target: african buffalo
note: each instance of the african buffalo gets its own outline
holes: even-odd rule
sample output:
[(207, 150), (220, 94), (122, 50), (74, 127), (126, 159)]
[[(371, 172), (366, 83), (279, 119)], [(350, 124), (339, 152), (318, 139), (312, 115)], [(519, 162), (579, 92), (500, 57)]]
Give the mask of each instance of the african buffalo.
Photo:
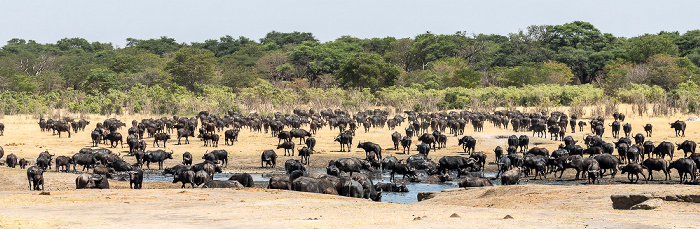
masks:
[(133, 189), (140, 189), (142, 188), (143, 176), (143, 170), (139, 169), (138, 169), (134, 171), (129, 171), (129, 176), (130, 188)]
[(671, 127), (671, 128), (675, 129), (676, 137), (685, 137), (686, 122), (678, 120), (676, 122), (672, 123), (670, 123)]
[(387, 183), (379, 183), (375, 184), (375, 191), (392, 192), (409, 192), (409, 191), (405, 184)]
[[(643, 172), (645, 168), (641, 165), (634, 162), (632, 162), (623, 167), (620, 168), (622, 174), (628, 173), (628, 178), (630, 182), (632, 182), (637, 183), (639, 179), (639, 175), (640, 173), (645, 180), (646, 181), (647, 180), (646, 176), (643, 173)], [(636, 176), (636, 180), (634, 180), (633, 176)]]
[(518, 183), (520, 179), (521, 170), (520, 167), (515, 167), (517, 168), (514, 168), (505, 172), (501, 177), (501, 185), (514, 185)]
[(670, 177), (669, 170), (668, 165), (669, 167), (669, 162), (663, 159), (659, 158), (647, 158), (642, 164), (647, 170), (649, 175), (648, 180), (652, 180), (653, 179), (653, 175), (652, 171), (661, 171), (665, 174), (665, 179), (663, 180), (668, 180)]
[(238, 181), (234, 181), (228, 180), (224, 181), (218, 180), (211, 180), (207, 182), (203, 184), (202, 184), (201, 188), (238, 188), (243, 187)]
[(357, 147), (357, 148), (361, 148), (366, 151), (366, 156), (368, 156), (369, 152), (374, 152), (378, 155), (379, 159), (382, 159), (382, 150), (381, 146), (375, 143), (369, 142), (360, 142)]
[(685, 181), (687, 176), (690, 175), (690, 180), (692, 181), (696, 180), (696, 174), (697, 166), (693, 160), (689, 158), (682, 158), (677, 160), (670, 163), (668, 169), (676, 169), (679, 174), (681, 184)]
[(468, 177), (461, 180), (458, 185), (460, 188), (465, 187), (476, 187), (493, 186), (492, 182), (488, 179), (486, 178), (472, 177)]
[(688, 157), (688, 153), (695, 153), (697, 145), (694, 141), (689, 140), (685, 140), (684, 142), (680, 144), (676, 143), (677, 149), (675, 150), (683, 150), (684, 152), (684, 157)]
[(244, 187), (254, 187), (254, 183), (253, 179), (251, 175), (247, 173), (240, 173), (236, 174), (232, 174), (232, 176), (227, 180), (234, 180), (239, 182)]
[(192, 188), (194, 188), (195, 185), (194, 180), (195, 176), (195, 172), (190, 170), (185, 170), (187, 171), (183, 171), (179, 174), (174, 174), (173, 180), (172, 184), (173, 183), (181, 182), (182, 184), (181, 188), (185, 188), (186, 183), (190, 183)]
[(29, 189), (32, 190), (39, 190), (39, 184), (40, 186), (41, 184), (41, 188), (40, 190), (44, 190), (44, 179), (43, 174), (44, 170), (42, 170), (36, 166), (32, 166), (27, 169), (27, 177), (29, 184)]
[[(163, 162), (167, 159), (173, 159), (172, 154), (174, 153), (172, 152), (168, 153), (163, 150), (157, 150), (155, 151), (147, 151), (144, 155), (144, 159), (146, 162), (147, 168), (150, 169), (150, 163), (158, 163), (159, 168), (157, 169), (162, 170), (163, 168)], [(184, 188), (184, 183), (183, 186)]]
[[(270, 149), (270, 150), (264, 150), (261, 156), (261, 167), (270, 166), (271, 168), (275, 168), (276, 164), (277, 155), (275, 151)], [(262, 164), (264, 163), (265, 165)]]
[(297, 170), (306, 171), (306, 169), (304, 165), (301, 161), (293, 159), (288, 159), (285, 163), (285, 172), (286, 170), (287, 174), (291, 174), (291, 172)]

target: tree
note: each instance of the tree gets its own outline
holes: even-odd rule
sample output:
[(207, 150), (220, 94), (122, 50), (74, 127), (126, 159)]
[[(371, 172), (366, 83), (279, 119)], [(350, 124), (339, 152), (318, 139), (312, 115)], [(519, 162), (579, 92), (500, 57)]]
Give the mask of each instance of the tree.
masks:
[(214, 55), (211, 51), (207, 50), (184, 47), (177, 51), (174, 58), (167, 62), (165, 70), (172, 74), (174, 82), (181, 86), (185, 87), (190, 90), (194, 89), (196, 84), (208, 82), (214, 76), (216, 63), (216, 59)]
[(134, 47), (146, 50), (150, 52), (158, 55), (163, 56), (163, 54), (176, 51), (183, 46), (175, 42), (175, 39), (165, 36), (161, 36), (160, 39), (153, 39), (143, 40), (132, 38), (127, 38), (127, 47)]
[(298, 45), (304, 42), (309, 41), (317, 42), (318, 40), (314, 37), (312, 33), (308, 33), (304, 32), (305, 33), (295, 31), (291, 33), (285, 33), (274, 31), (268, 33), (265, 37), (260, 39), (260, 43), (263, 45), (268, 46), (268, 50), (276, 50), (281, 48), (289, 44)]
[(675, 88), (679, 83), (687, 81), (690, 78), (687, 75), (689, 69), (678, 66), (678, 59), (667, 55), (662, 54), (658, 54), (648, 58), (646, 65), (650, 70), (650, 74), (647, 80), (647, 84), (652, 85), (658, 85), (665, 89), (669, 91)]
[(411, 52), (414, 41), (408, 38), (403, 38), (390, 42), (388, 50), (385, 55), (387, 59), (390, 63), (394, 64), (400, 67), (405, 71), (409, 71), (413, 69), (414, 57), (413, 52)]
[(336, 73), (336, 78), (340, 86), (344, 88), (370, 88), (372, 91), (382, 87), (386, 87), (394, 85), (396, 79), (400, 72), (400, 68), (384, 61), (382, 57), (377, 54), (371, 53), (356, 53), (345, 62)]
[(481, 78), (482, 74), (480, 72), (470, 69), (461, 69), (454, 72), (454, 75), (450, 78), (451, 86), (456, 86), (470, 88), (477, 88), (481, 86)]
[(670, 36), (658, 35), (646, 34), (641, 36), (630, 39), (627, 45), (627, 55), (629, 60), (635, 63), (641, 63), (646, 61), (650, 57), (657, 54), (663, 54), (671, 56), (677, 56), (679, 51), (678, 47)]
[(121, 79), (118, 74), (110, 70), (98, 68), (99, 69), (92, 69), (89, 74), (83, 85), (84, 90), (89, 91), (96, 91), (104, 94), (110, 89), (120, 89), (122, 84)]

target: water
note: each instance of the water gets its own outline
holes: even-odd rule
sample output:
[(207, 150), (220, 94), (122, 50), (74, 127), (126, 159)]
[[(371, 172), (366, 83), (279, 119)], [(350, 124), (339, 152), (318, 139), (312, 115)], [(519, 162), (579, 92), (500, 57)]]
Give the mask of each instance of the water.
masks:
[[(143, 182), (173, 182), (173, 175), (169, 174), (156, 173), (146, 172), (144, 174), (144, 178)], [(270, 174), (251, 173), (256, 188), (267, 188), (269, 181)], [(213, 180), (228, 180), (233, 173), (215, 173)]]
[[(439, 192), (446, 189), (458, 188), (458, 182), (463, 178), (457, 178), (455, 174), (450, 174), (455, 180), (438, 184), (432, 184), (404, 182), (409, 191), (404, 193), (390, 192), (383, 192), (382, 202), (389, 202), (405, 204), (417, 202), (417, 196), (419, 192)], [(574, 180), (571, 176), (563, 179), (553, 178), (554, 174), (547, 174), (547, 179), (541, 180), (535, 180), (532, 176), (528, 177), (521, 177), (519, 184), (535, 184), (558, 185), (587, 185), (587, 179)], [(146, 172), (144, 175), (144, 182), (172, 182), (173, 176), (169, 174), (165, 175), (160, 173)], [(256, 188), (267, 188), (269, 182), (269, 178), (275, 174), (265, 173), (251, 173)], [(468, 175), (471, 176), (484, 177), (490, 179), (494, 186), (500, 186), (500, 179), (495, 178), (498, 173), (491, 171), (486, 171), (482, 172), (475, 172)], [(390, 183), (390, 174), (387, 172), (374, 172), (369, 174), (374, 183)], [(629, 183), (625, 177), (621, 178), (619, 173), (616, 179), (608, 179), (609, 176), (601, 180), (600, 184), (624, 184)], [(227, 180), (233, 173), (218, 173), (214, 175), (214, 180)], [(312, 177), (318, 174), (325, 174), (325, 169), (319, 168), (310, 168), (309, 172)], [(676, 181), (666, 181), (657, 179), (648, 183), (653, 184), (676, 184)], [(128, 180), (128, 176), (121, 177), (117, 176), (119, 180)], [(422, 179), (427, 176), (424, 174), (418, 176)], [(397, 175), (396, 179), (400, 180), (401, 175)], [(645, 183), (641, 179), (639, 183)]]

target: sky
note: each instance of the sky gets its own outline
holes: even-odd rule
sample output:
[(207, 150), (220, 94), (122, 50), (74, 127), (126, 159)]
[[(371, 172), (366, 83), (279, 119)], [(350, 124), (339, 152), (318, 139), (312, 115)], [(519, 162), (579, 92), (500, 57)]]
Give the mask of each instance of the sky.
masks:
[(361, 38), (385, 37), (390, 36), (398, 38), (414, 37), (427, 31), (437, 34), (452, 34), (458, 31), (464, 31), (468, 34), (496, 34), (505, 35), (523, 30), (532, 25), (558, 25), (575, 21), (584, 21), (592, 24), (602, 32), (621, 37), (630, 37), (663, 31), (678, 31), (682, 34), (689, 30), (700, 29), (700, 1), (595, 0), (581, 1), (559, 0), (502, 0), (473, 1), (461, 0), (428, 1), (406, 0), (401, 1), (361, 0), (344, 1), (338, 0), (256, 0), (252, 1), (216, 0), (185, 1), (181, 0), (156, 1), (150, 0), (122, 0), (118, 1), (86, 0), (57, 1), (52, 0), (0, 0), (0, 46), (14, 37), (41, 43), (54, 43), (63, 38), (81, 37), (91, 42), (111, 43), (118, 47), (125, 47), (126, 38), (147, 39), (167, 36), (181, 43), (201, 42), (229, 35), (236, 37), (242, 36), (258, 40), (270, 31), (289, 32), (311, 32), (320, 41), (330, 41), (345, 35)]

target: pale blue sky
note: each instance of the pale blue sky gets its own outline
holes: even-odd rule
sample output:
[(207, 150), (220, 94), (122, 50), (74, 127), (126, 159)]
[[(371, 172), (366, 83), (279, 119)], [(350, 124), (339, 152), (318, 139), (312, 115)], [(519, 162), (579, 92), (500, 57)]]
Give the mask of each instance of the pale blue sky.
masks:
[(91, 41), (110, 42), (123, 48), (127, 37), (146, 39), (167, 36), (186, 43), (215, 39), (226, 35), (246, 37), (257, 40), (272, 30), (283, 32), (311, 32), (321, 41), (333, 40), (343, 35), (365, 38), (393, 36), (398, 38), (409, 37), (428, 31), (439, 34), (451, 34), (457, 31), (507, 35), (531, 25), (556, 25), (578, 20), (590, 22), (603, 32), (625, 37), (631, 37), (647, 33), (657, 33), (662, 30), (686, 32), (687, 30), (700, 29), (700, 1), (589, 0), (585, 1), (550, 0), (468, 1), (374, 1), (370, 0), (336, 1), (332, 0), (272, 1), (194, 1), (172, 0), (167, 1), (125, 0), (116, 1), (84, 0), (58, 1), (54, 0), (0, 0), (0, 47), (13, 38), (31, 39), (41, 43), (53, 43), (65, 37), (81, 37)]

